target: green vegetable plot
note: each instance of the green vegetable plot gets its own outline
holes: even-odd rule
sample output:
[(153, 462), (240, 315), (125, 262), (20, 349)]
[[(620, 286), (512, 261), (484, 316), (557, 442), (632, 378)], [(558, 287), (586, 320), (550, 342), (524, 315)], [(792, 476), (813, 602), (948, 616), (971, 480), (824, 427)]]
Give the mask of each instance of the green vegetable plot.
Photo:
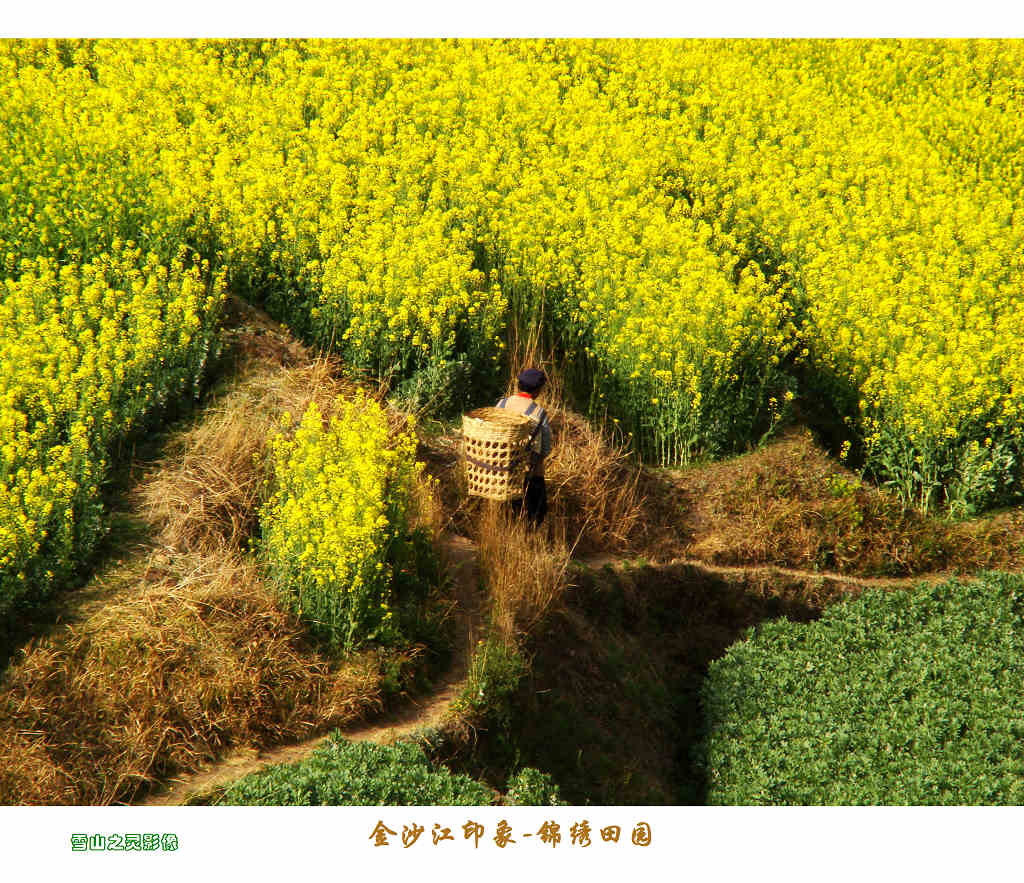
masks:
[(781, 620), (761, 625), (711, 666), (704, 690), (708, 804), (1024, 804), (1024, 578), (1004, 574), (986, 574), (974, 583), (949, 582), (908, 592), (875, 591), (827, 610), (820, 621), (803, 625)]

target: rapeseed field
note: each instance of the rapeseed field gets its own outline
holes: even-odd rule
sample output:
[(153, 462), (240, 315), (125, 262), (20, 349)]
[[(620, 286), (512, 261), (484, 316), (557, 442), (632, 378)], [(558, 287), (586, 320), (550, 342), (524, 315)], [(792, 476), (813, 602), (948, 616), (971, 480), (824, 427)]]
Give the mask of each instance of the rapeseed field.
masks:
[[(1024, 352), (1016, 337), (1024, 323), (1023, 45), (1013, 41), (199, 41), (6, 41), (0, 48), (0, 609), (42, 596), (81, 565), (104, 531), (100, 493), (117, 442), (199, 388), (217, 347), (217, 319), (227, 289), (261, 304), (309, 340), (336, 351), (353, 369), (390, 382), (419, 377), (458, 389), (459, 405), (482, 400), (504, 378), (510, 327), (543, 325), (569, 363), (592, 413), (616, 426), (646, 460), (673, 465), (745, 449), (807, 401), (835, 414), (846, 455), (911, 505), (966, 514), (1015, 499), (1022, 491)], [(356, 446), (353, 475), (376, 455)]]

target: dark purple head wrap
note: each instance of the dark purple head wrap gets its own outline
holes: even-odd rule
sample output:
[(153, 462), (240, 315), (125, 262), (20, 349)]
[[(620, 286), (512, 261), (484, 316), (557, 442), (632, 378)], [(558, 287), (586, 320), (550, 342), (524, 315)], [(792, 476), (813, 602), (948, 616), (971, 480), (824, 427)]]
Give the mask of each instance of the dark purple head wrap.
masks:
[(535, 368), (525, 368), (518, 376), (518, 386), (520, 391), (535, 394), (543, 387), (547, 379), (543, 370)]

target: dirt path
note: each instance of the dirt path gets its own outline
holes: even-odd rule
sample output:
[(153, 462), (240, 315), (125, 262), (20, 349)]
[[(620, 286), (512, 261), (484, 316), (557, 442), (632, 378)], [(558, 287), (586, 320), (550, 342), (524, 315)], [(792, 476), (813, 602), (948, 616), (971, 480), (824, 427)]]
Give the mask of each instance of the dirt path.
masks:
[[(456, 646), (452, 666), (430, 695), (416, 699), (411, 698), (399, 708), (371, 722), (339, 728), (347, 739), (384, 744), (438, 727), (446, 717), (453, 701), (459, 697), (465, 684), (470, 659), (481, 629), (481, 600), (475, 543), (462, 536), (448, 535), (443, 538), (442, 547), (447, 569), (453, 580), (456, 604), (453, 613), (456, 629)], [(328, 738), (326, 733), (296, 743), (268, 749), (251, 747), (240, 749), (197, 771), (174, 778), (161, 790), (139, 801), (136, 805), (162, 806), (181, 805), (211, 792), (241, 777), (275, 764), (290, 763), (303, 759)]]
[[(186, 804), (240, 778), (269, 766), (302, 760), (328, 739), (326, 733), (300, 742), (270, 749), (246, 748), (233, 752), (215, 763), (190, 774), (173, 779), (165, 789), (136, 803), (141, 806), (172, 806)], [(460, 694), (463, 682), (456, 677), (454, 671), (438, 685), (438, 690), (421, 703), (411, 700), (400, 709), (371, 723), (338, 728), (348, 740), (387, 744), (441, 724), (447, 713), (450, 705)]]
[[(784, 576), (807, 581), (826, 581), (868, 587), (906, 588), (921, 583), (938, 583), (958, 575), (952, 572), (936, 572), (904, 577), (868, 577), (825, 571), (812, 571), (767, 564), (725, 565), (713, 564), (697, 559), (678, 557), (665, 562), (652, 562), (652, 567), (666, 567), (678, 565), (694, 567), (709, 573), (732, 578), (752, 576)], [(609, 565), (616, 567), (629, 562), (609, 555), (596, 555), (573, 559), (575, 563), (591, 569), (599, 569)]]

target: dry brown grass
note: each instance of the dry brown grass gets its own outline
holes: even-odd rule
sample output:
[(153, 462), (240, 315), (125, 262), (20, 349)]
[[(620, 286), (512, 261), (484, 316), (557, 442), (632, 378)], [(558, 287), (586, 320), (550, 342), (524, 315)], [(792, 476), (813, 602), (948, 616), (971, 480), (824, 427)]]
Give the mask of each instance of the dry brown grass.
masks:
[(926, 522), (841, 467), (816, 446), (807, 430), (793, 430), (765, 448), (744, 456), (695, 468), (680, 475), (676, 484), (680, 492), (676, 523), (685, 524), (683, 553), (716, 564), (770, 564), (810, 570), (823, 569), (854, 573), (899, 574), (932, 569), (940, 563), (939, 534)]
[(950, 545), (954, 551), (950, 556), (950, 566), (960, 571), (972, 569), (1000, 569), (1019, 570), (1024, 569), (1024, 506), (950, 525)]
[(527, 634), (543, 619), (562, 596), (566, 588), (566, 575), (571, 553), (563, 535), (554, 537), (548, 532), (530, 530), (522, 519), (510, 517), (506, 508), (490, 503), (482, 507), (477, 540), (481, 575), (488, 590), (491, 632), (509, 646), (516, 646), (523, 635)]
[(309, 363), (314, 357), (313, 350), (294, 337), (288, 330), (262, 310), (246, 302), (238, 296), (229, 294), (225, 303), (222, 339), (224, 346), (224, 368), (236, 379), (245, 377), (252, 373), (265, 373), (271, 368), (288, 368)]
[(223, 547), (239, 548), (256, 527), (256, 513), (260, 492), (260, 473), (256, 459), (263, 446), (265, 430), (252, 420), (244, 408), (232, 401), (177, 441), (176, 449), (137, 490), (141, 510), (158, 529), (155, 539), (170, 549), (216, 550)]
[(615, 554), (628, 552), (635, 546), (643, 521), (643, 506), (638, 483), (640, 471), (626, 450), (613, 444), (579, 414), (564, 409), (552, 415), (554, 445), (546, 466), (550, 521), (575, 543), (577, 554), (600, 552)]
[(267, 442), (285, 411), (298, 419), (315, 400), (327, 421), (334, 410), (337, 396), (354, 393), (355, 384), (339, 378), (339, 366), (334, 359), (320, 357), (292, 369), (278, 368), (252, 374), (203, 415), (203, 419), (172, 442), (166, 455), (134, 491), (138, 509), (156, 530), (155, 540), (169, 549), (217, 552), (225, 547), (240, 549), (255, 526), (263, 479), (262, 454)]
[[(576, 554), (632, 554), (643, 545), (645, 505), (640, 492), (640, 469), (631, 460), (627, 451), (613, 444), (579, 414), (571, 411), (556, 411), (543, 399), (552, 427), (553, 447), (545, 465), (549, 511), (540, 532), (549, 538), (562, 537), (572, 545)], [(486, 518), (487, 501), (469, 495), (457, 445), (442, 439), (421, 449), (419, 454), (438, 483), (438, 504), (442, 509), (441, 520), (449, 529), (467, 536), (476, 536), (481, 519)]]
[(303, 737), (356, 719), (381, 705), (379, 662), (370, 653), (333, 669), (307, 646), (299, 626), (279, 606), (271, 590), (258, 577), (252, 565), (232, 555), (207, 553), (201, 555), (153, 556), (146, 564), (140, 585), (130, 597), (103, 606), (92, 615), (25, 649), (22, 659), (6, 673), (0, 707), (0, 804), (105, 804), (130, 800), (149, 784), (213, 758), (231, 744), (269, 744)]
[(677, 554), (719, 564), (767, 564), (809, 570), (825, 570), (864, 575), (909, 575), (947, 570), (965, 572), (984, 567), (1019, 567), (1024, 560), (1024, 512), (1008, 512), (958, 524), (903, 508), (896, 498), (862, 481), (827, 455), (807, 430), (795, 428), (761, 450), (726, 461), (695, 467), (682, 473), (646, 477), (643, 484), (645, 504), (651, 508), (646, 521), (661, 527), (650, 537), (648, 555), (663, 560)]

